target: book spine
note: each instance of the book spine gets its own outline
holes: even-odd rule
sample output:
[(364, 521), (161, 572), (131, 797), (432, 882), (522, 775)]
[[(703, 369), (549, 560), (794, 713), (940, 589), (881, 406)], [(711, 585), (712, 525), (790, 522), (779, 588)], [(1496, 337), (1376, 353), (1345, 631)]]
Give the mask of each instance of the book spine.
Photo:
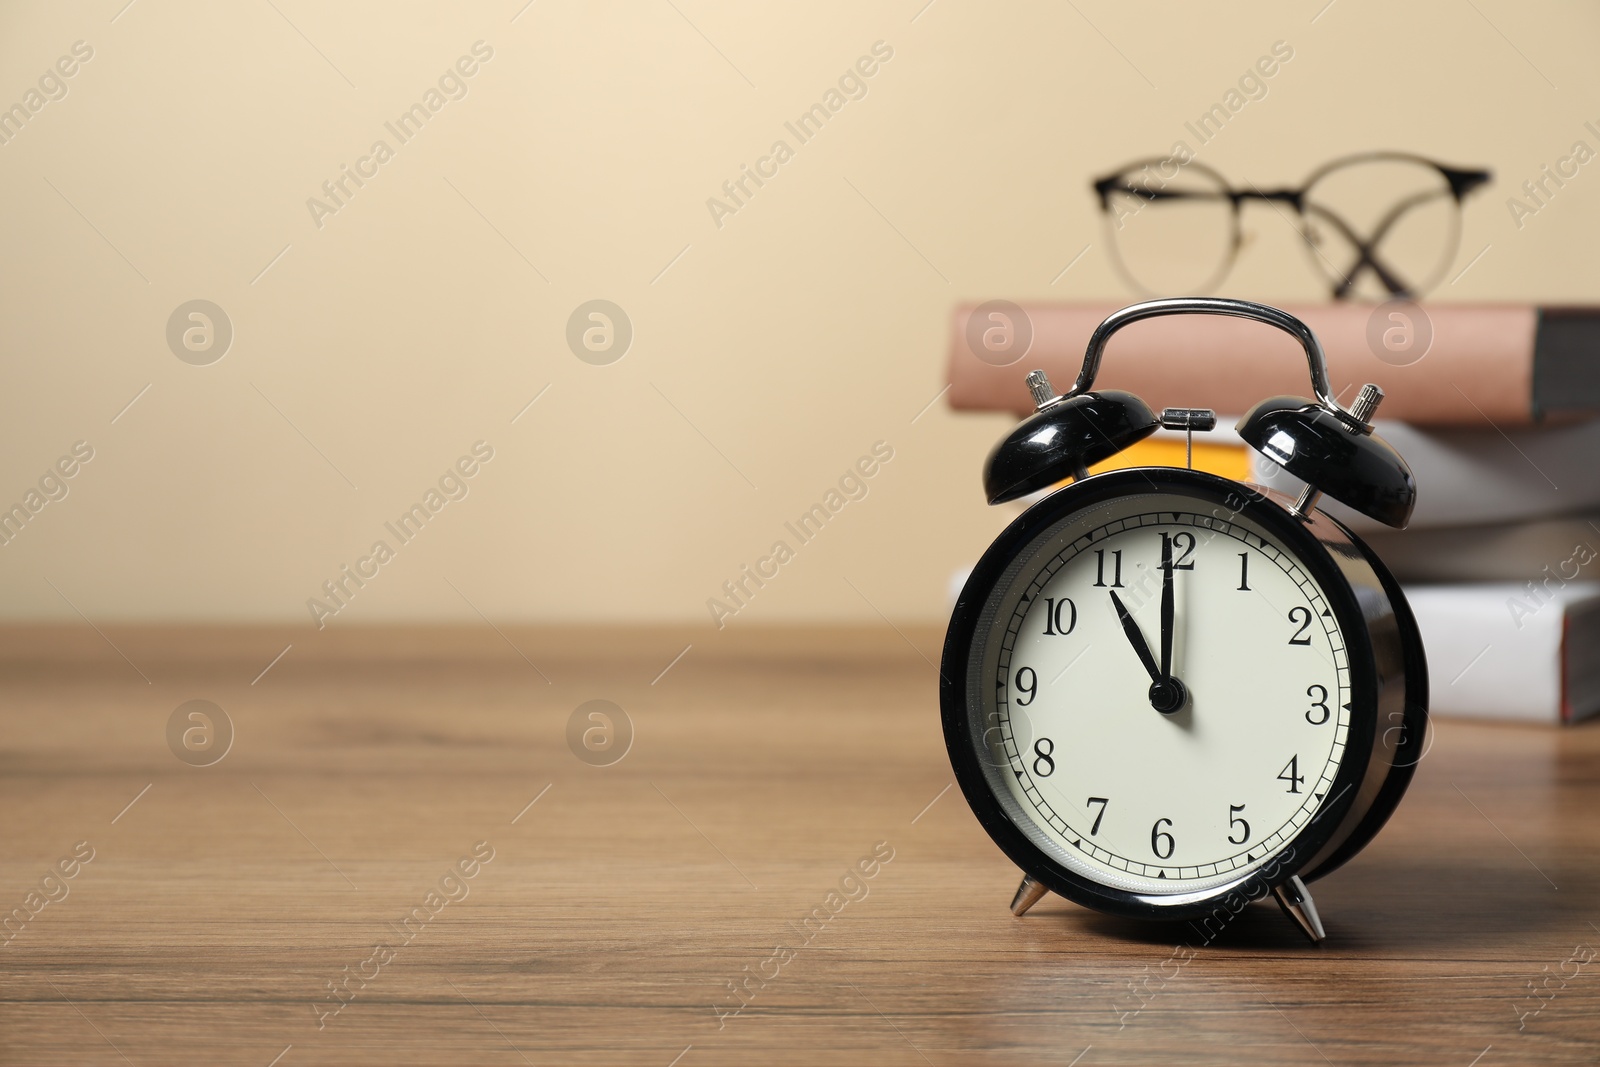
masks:
[(1600, 308), (1545, 308), (1539, 310), (1534, 344), (1533, 405), (1537, 415), (1555, 419), (1589, 415), (1600, 409), (1600, 375), (1597, 371), (1597, 356), (1600, 352)]

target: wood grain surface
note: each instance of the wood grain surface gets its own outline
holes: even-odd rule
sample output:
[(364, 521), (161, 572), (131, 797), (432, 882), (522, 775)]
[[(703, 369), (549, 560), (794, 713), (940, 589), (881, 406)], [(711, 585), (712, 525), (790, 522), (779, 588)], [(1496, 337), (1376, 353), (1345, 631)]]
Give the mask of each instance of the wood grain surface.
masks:
[[(1192, 928), (1107, 919), (1050, 896), (1022, 920), (1006, 911), (1018, 874), (982, 833), (952, 783), (936, 715), (937, 632), (866, 631), (481, 630), (287, 631), (86, 630), (11, 632), (0, 656), (0, 916), (0, 1062), (11, 1064), (741, 1064), (1454, 1064), (1594, 1063), (1600, 1042), (1600, 731), (1439, 722), (1410, 794), (1385, 833), (1348, 867), (1313, 886), (1330, 938), (1314, 949), (1268, 904), (1257, 904), (1209, 944)], [(220, 705), (235, 730), (228, 754), (208, 768), (180, 762), (166, 740), (173, 710), (195, 698)], [(612, 700), (633, 723), (632, 747), (611, 767), (585, 764), (568, 744), (569, 718), (589, 699)]]

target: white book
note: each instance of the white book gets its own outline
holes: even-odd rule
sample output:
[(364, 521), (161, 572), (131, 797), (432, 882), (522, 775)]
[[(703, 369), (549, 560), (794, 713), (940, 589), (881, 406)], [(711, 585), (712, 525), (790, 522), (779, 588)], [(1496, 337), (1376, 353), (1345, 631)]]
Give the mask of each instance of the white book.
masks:
[(1569, 724), (1600, 712), (1600, 582), (1562, 582), (1558, 579), (1539, 583), (1474, 583), (1407, 586), (1404, 591), (1418, 622), (1429, 666), (1430, 710), (1437, 715)]

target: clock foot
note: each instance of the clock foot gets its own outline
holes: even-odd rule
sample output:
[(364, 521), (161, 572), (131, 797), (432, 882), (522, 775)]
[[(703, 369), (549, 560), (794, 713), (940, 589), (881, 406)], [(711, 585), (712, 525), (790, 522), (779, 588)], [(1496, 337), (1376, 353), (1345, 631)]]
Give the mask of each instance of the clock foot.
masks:
[(1324, 941), (1326, 935), (1315, 904), (1304, 883), (1299, 876), (1292, 876), (1289, 880), (1274, 889), (1274, 895), (1282, 910), (1301, 930), (1314, 945)]
[(1013, 914), (1020, 917), (1046, 895), (1048, 891), (1045, 886), (1038, 882), (1030, 876), (1024, 876), (1015, 894), (1010, 907)]

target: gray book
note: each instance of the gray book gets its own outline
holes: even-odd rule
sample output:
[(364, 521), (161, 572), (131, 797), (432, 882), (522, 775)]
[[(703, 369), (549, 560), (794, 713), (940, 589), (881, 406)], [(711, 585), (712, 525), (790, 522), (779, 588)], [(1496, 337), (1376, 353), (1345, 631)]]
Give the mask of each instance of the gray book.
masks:
[[(1410, 529), (1493, 524), (1600, 513), (1600, 420), (1499, 429), (1485, 422), (1481, 429), (1424, 428), (1379, 420), (1375, 432), (1393, 445), (1410, 466), (1418, 488)], [(1302, 484), (1269, 460), (1252, 452), (1252, 476), (1257, 482), (1293, 495)], [(1389, 529), (1325, 497), (1318, 506), (1362, 534)]]
[(1554, 583), (1600, 578), (1600, 514), (1497, 524), (1393, 530), (1386, 528), (1362, 533), (1362, 538), (1402, 582), (1504, 581)]

